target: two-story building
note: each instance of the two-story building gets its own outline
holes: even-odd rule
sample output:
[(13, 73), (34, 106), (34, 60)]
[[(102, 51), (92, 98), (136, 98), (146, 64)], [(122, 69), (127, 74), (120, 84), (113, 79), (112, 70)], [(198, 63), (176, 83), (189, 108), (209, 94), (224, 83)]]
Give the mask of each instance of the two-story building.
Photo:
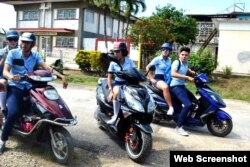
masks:
[[(41, 53), (48, 56), (58, 57), (62, 56), (65, 58), (73, 59), (79, 49), (93, 50), (98, 49), (96, 41), (101, 41), (104, 37), (104, 17), (103, 10), (93, 5), (91, 5), (82, 0), (47, 0), (25, 1), (18, 1), (6, 0), (4, 3), (13, 5), (17, 15), (16, 26), (14, 29), (21, 33), (26, 32), (33, 32), (37, 38), (36, 49)], [(113, 41), (116, 39), (123, 39), (124, 35), (124, 31), (127, 26), (127, 19), (121, 14), (118, 18), (118, 14), (112, 16), (109, 12), (107, 15), (107, 37)], [(131, 16), (130, 18), (132, 22), (138, 18)], [(120, 28), (118, 29), (118, 23)], [(109, 45), (110, 48), (113, 45)], [(100, 50), (103, 47), (99, 47)]]

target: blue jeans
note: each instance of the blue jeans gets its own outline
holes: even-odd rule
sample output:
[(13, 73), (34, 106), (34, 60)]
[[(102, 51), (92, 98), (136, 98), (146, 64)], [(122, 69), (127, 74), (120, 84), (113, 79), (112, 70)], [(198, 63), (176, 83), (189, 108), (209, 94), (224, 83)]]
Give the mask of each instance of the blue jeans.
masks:
[(170, 87), (171, 94), (172, 92), (181, 102), (184, 106), (181, 111), (179, 115), (178, 121), (177, 122), (177, 126), (179, 127), (183, 126), (186, 120), (186, 118), (190, 109), (191, 109), (192, 105), (192, 103), (189, 97), (189, 89), (188, 91), (184, 85), (179, 85), (181, 86), (176, 86)]
[(14, 86), (8, 86), (7, 93), (7, 108), (8, 108), (6, 120), (4, 126), (2, 133), (1, 139), (4, 141), (7, 141), (11, 131), (14, 124), (22, 114), (26, 113), (30, 111), (30, 100), (29, 98), (25, 100), (24, 99), (25, 97), (29, 97), (29, 90), (26, 89), (22, 90)]

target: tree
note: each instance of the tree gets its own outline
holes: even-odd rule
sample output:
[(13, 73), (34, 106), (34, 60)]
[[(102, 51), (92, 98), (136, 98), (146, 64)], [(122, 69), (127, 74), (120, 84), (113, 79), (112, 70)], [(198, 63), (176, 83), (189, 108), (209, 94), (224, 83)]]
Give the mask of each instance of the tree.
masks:
[(103, 9), (104, 19), (104, 31), (105, 47), (106, 51), (108, 51), (107, 36), (107, 30), (106, 21), (107, 13), (109, 13), (112, 7), (113, 10), (113, 8), (117, 8), (117, 7), (119, 4), (120, 3), (119, 0), (88, 0), (87, 2), (91, 4), (93, 4), (97, 6), (97, 7), (101, 7)]
[(182, 45), (183, 44), (187, 44), (190, 42), (194, 43), (197, 35), (198, 33), (197, 23), (196, 20), (190, 17), (183, 14), (184, 11), (182, 10), (179, 11), (174, 7), (170, 4), (168, 4), (168, 5), (162, 8), (156, 8), (157, 13), (153, 13), (154, 16), (157, 16), (163, 19), (165, 19), (169, 21), (169, 23), (166, 28), (167, 28), (169, 33), (173, 33), (172, 34), (175, 38), (175, 42), (176, 42)]
[(130, 19), (131, 13), (135, 15), (139, 12), (139, 11), (141, 7), (141, 11), (144, 12), (146, 9), (146, 5), (144, 0), (124, 0), (126, 3), (124, 9), (125, 7), (125, 15), (127, 18), (127, 26), (125, 32), (125, 37), (127, 37), (129, 25), (130, 23)]
[(103, 9), (104, 19), (104, 30), (105, 46), (106, 50), (108, 48), (107, 43), (107, 32), (106, 19), (107, 13), (111, 13), (109, 14), (113, 15), (118, 12), (118, 22), (117, 35), (117, 39), (119, 38), (120, 20), (121, 9), (124, 9), (125, 15), (127, 18), (127, 25), (126, 29), (125, 36), (127, 36), (127, 32), (129, 24), (131, 13), (136, 14), (139, 12), (140, 7), (142, 7), (142, 11), (144, 11), (146, 10), (146, 6), (144, 0), (84, 0), (82, 1), (98, 6), (96, 7), (100, 7)]
[(128, 37), (134, 45), (138, 46), (137, 45), (139, 41), (139, 35), (141, 36), (142, 42), (141, 40), (142, 45), (142, 49), (144, 53), (144, 55), (151, 55), (155, 53), (164, 42), (169, 41), (174, 41), (175, 37), (170, 33), (166, 27), (169, 23), (169, 21), (161, 18), (157, 16), (151, 16), (153, 17), (144, 18), (141, 20), (137, 20), (134, 25), (133, 23), (129, 30), (129, 34)]
[(182, 45), (191, 42), (195, 41), (196, 36), (198, 32), (197, 24), (195, 20), (183, 14), (183, 11), (179, 11), (170, 5), (162, 8), (156, 8), (158, 13), (154, 13), (153, 16), (141, 18), (142, 19), (137, 21), (130, 27), (128, 37), (135, 46), (137, 46), (139, 41), (139, 35), (141, 35), (142, 43), (142, 48), (144, 56), (148, 57), (147, 56), (155, 54), (160, 47), (164, 42), (171, 42), (171, 43), (175, 42)]

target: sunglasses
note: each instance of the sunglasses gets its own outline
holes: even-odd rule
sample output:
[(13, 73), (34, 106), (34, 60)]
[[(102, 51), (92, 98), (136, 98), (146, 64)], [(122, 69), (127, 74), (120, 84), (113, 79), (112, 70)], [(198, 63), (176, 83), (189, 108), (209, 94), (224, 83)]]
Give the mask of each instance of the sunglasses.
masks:
[(13, 41), (17, 42), (18, 40), (18, 38), (7, 38), (8, 41)]
[(171, 49), (167, 48), (163, 48), (160, 50), (165, 51), (166, 49), (166, 51)]

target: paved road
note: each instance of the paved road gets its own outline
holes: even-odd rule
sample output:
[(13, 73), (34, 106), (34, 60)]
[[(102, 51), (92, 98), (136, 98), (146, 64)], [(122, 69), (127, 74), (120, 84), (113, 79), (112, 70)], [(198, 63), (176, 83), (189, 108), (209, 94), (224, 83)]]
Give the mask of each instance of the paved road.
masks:
[[(125, 166), (141, 166), (128, 159), (124, 146), (115, 137), (110, 135), (97, 127), (96, 121), (93, 116), (96, 105), (95, 94), (95, 88), (90, 88), (86, 87), (69, 85), (68, 89), (65, 90), (61, 89), (61, 85), (56, 85), (59, 92), (66, 102), (74, 115), (76, 115), (78, 119), (78, 123), (76, 126), (69, 129), (75, 141), (76, 147), (76, 156), (73, 166)], [(142, 166), (169, 166), (169, 151), (172, 150), (250, 150), (250, 136), (249, 132), (250, 126), (249, 122), (250, 118), (250, 103), (232, 100), (225, 100), (228, 106), (225, 110), (233, 117), (233, 122), (234, 126), (232, 132), (227, 137), (221, 138), (213, 136), (210, 134), (206, 127), (189, 127), (185, 128), (192, 134), (188, 137), (184, 137), (177, 135), (174, 131), (175, 124), (173, 122), (167, 123), (163, 123), (159, 125), (152, 124), (154, 132), (153, 135), (153, 149), (150, 155)]]

